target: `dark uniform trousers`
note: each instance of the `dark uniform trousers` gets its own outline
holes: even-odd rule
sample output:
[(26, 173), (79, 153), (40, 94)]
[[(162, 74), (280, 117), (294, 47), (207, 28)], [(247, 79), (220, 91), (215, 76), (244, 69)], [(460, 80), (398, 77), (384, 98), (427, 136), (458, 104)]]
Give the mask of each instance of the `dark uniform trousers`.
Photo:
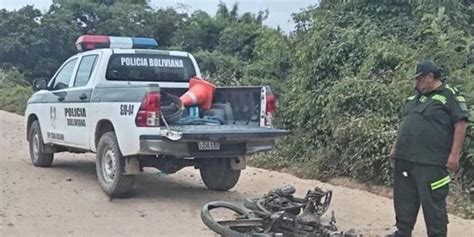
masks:
[(416, 221), (420, 205), (421, 204), (428, 234), (429, 237), (447, 236), (447, 230), (448, 218), (446, 210), (446, 199), (449, 189), (448, 185), (449, 177), (446, 167), (434, 165), (430, 165), (415, 163), (400, 159), (395, 159), (394, 184), (394, 201), (396, 216), (396, 225), (398, 229), (397, 236), (403, 237), (410, 236)]

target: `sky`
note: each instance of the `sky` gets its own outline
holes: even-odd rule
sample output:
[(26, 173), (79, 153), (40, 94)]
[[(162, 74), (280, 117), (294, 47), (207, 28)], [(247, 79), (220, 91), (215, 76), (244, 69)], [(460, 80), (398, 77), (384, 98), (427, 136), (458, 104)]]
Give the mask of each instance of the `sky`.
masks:
[[(151, 6), (155, 8), (170, 7), (177, 7), (180, 3), (187, 7), (179, 9), (188, 12), (192, 12), (199, 9), (207, 12), (213, 16), (217, 10), (217, 6), (219, 2), (226, 3), (229, 8), (235, 3), (239, 2), (239, 12), (252, 12), (256, 13), (259, 11), (268, 9), (270, 13), (268, 18), (264, 23), (269, 26), (274, 27), (280, 26), (283, 31), (288, 32), (293, 31), (294, 25), (291, 16), (292, 13), (299, 12), (300, 9), (305, 8), (318, 2), (317, 0), (151, 0)], [(27, 4), (33, 5), (42, 10), (47, 10), (52, 1), (50, 0), (0, 0), (0, 9), (4, 8), (11, 10), (20, 8)]]

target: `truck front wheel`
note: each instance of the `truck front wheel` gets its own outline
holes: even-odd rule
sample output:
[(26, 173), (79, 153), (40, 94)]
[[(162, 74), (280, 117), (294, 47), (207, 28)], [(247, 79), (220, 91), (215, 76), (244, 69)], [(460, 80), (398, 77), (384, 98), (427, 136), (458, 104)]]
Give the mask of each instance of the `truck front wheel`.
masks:
[(240, 170), (235, 170), (231, 169), (231, 158), (208, 158), (200, 160), (200, 171), (201, 177), (204, 183), (209, 190), (218, 191), (226, 191), (234, 187), (237, 183), (239, 179), (240, 175)]
[(30, 157), (33, 165), (37, 167), (49, 167), (51, 166), (53, 161), (54, 153), (45, 153), (44, 150), (44, 145), (41, 133), (40, 123), (36, 120), (31, 124), (29, 138), (29, 145)]
[(125, 175), (125, 159), (120, 151), (118, 143), (114, 132), (106, 132), (101, 137), (97, 146), (96, 161), (96, 172), (99, 183), (103, 191), (110, 197), (122, 197), (128, 195), (132, 189), (135, 177), (134, 175)]

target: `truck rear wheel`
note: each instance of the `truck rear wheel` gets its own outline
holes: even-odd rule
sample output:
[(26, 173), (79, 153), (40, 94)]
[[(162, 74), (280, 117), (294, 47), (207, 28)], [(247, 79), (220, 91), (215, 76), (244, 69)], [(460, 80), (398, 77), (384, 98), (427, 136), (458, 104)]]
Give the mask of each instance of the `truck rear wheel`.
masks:
[(135, 177), (134, 175), (125, 175), (125, 159), (120, 151), (118, 143), (114, 132), (106, 132), (101, 137), (99, 141), (96, 156), (96, 170), (98, 181), (103, 191), (110, 197), (123, 197), (128, 195), (132, 189)]
[(240, 170), (232, 170), (230, 165), (231, 159), (229, 158), (209, 158), (200, 160), (200, 171), (201, 177), (204, 183), (209, 190), (218, 191), (226, 191), (234, 187), (237, 183), (239, 179), (240, 175)]
[(37, 167), (49, 167), (51, 166), (53, 161), (54, 153), (45, 153), (44, 150), (44, 145), (41, 133), (40, 123), (36, 120), (31, 124), (29, 138), (29, 145), (30, 157), (33, 165)]

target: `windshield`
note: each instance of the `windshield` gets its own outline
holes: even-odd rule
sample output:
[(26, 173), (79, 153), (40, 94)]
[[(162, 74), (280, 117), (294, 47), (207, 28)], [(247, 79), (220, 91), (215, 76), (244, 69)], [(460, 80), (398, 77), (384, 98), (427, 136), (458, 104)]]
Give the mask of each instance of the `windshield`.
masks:
[(166, 55), (154, 54), (116, 54), (111, 56), (106, 73), (106, 79), (109, 80), (145, 81), (188, 82), (192, 77), (196, 75), (192, 61), (187, 57)]

